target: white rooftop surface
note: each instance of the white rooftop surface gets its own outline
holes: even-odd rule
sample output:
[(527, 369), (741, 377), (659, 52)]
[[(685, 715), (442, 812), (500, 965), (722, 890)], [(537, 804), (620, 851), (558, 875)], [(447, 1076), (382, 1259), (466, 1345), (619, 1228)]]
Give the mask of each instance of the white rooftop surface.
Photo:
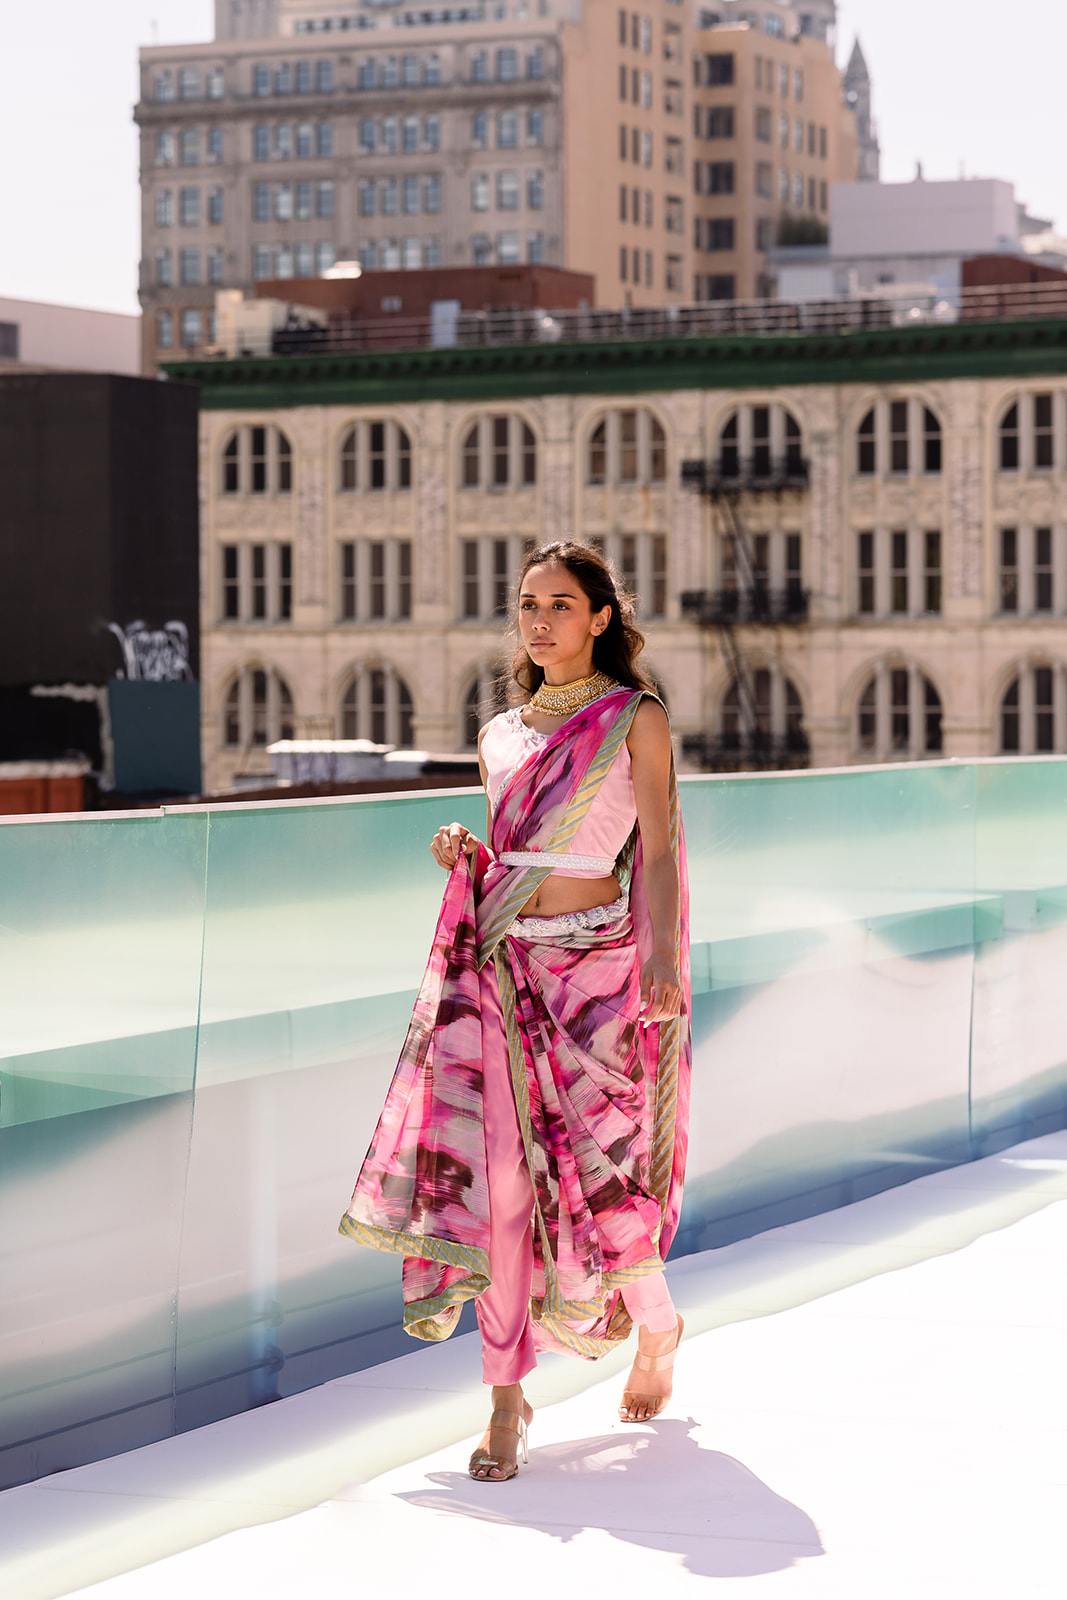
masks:
[(667, 1416), (637, 1427), (613, 1420), (628, 1355), (595, 1365), (553, 1357), (526, 1384), (536, 1414), (529, 1463), (510, 1484), (477, 1484), (464, 1469), (487, 1413), (474, 1336), (431, 1347), (251, 1413), (0, 1495), (0, 1591), (6, 1600), (43, 1600), (74, 1593), (91, 1600), (214, 1600), (215, 1596), (314, 1600), (463, 1591), (540, 1599), (553, 1593), (839, 1597), (843, 1600), (1064, 1596), (1067, 1586), (1062, 1536), (1067, 1522), (1067, 1387), (1062, 1380), (1067, 1314), (1067, 1133), (1059, 1133), (670, 1267), (671, 1288), (688, 1324)]

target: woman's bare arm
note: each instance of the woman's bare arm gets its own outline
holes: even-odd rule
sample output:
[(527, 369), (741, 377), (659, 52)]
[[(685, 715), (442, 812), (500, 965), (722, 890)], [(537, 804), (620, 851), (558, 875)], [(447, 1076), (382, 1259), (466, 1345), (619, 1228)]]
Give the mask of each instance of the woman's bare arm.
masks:
[(636, 712), (627, 741), (630, 752), (647, 899), (653, 927), (653, 951), (641, 973), (642, 1022), (657, 1022), (681, 1014), (681, 992), (676, 957), (678, 918), (678, 876), (670, 839), (669, 792), (671, 749), (669, 723), (662, 706), (646, 698)]

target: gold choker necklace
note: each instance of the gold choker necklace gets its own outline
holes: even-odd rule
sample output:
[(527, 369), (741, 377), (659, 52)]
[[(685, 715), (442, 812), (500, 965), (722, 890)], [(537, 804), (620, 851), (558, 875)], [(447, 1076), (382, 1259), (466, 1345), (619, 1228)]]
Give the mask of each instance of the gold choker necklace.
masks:
[(591, 676), (563, 685), (553, 685), (543, 682), (534, 693), (529, 703), (530, 709), (551, 716), (568, 717), (619, 686), (617, 682), (604, 673), (596, 672)]

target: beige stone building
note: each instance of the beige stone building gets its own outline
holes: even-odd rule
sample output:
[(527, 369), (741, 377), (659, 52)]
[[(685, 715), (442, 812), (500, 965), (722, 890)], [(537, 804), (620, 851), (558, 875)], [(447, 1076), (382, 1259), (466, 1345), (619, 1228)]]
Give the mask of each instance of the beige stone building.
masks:
[(469, 747), (491, 695), (509, 586), (526, 542), (568, 536), (601, 543), (637, 595), (651, 665), (667, 699), (687, 766), (831, 765), (1067, 748), (1067, 325), (1044, 325), (1038, 345), (1023, 324), (903, 329), (811, 339), (681, 339), (606, 346), (594, 372), (582, 347), (518, 348), (501, 364), (497, 352), (451, 351), (446, 372), (425, 351), (396, 356), (386, 404), (356, 357), (287, 362), (198, 362), (186, 370), (203, 386), (203, 690), (205, 779), (213, 789), (266, 766), (264, 746), (282, 735), (360, 737), (440, 751)]
[[(794, 185), (803, 174), (805, 207), (822, 216), (822, 185), (848, 165), (840, 79), (826, 43), (799, 30), (810, 17), (765, 0), (740, 25), (729, 22), (738, 0), (724, 0), (724, 26), (691, 0), (645, 0), (623, 7), (604, 0), (518, 0), (428, 8), (364, 0), (216, 0), (216, 37), (208, 43), (143, 49), (137, 118), (141, 136), (144, 365), (196, 353), (213, 342), (213, 296), (218, 287), (251, 289), (257, 280), (317, 276), (338, 260), (358, 259), (365, 269), (538, 262), (594, 273), (600, 305), (674, 305), (732, 288), (743, 296), (763, 287), (765, 235), (782, 209), (797, 209)], [(759, 143), (765, 101), (794, 124), (817, 127), (815, 153), (780, 154), (769, 198), (757, 186), (771, 147)], [(708, 61), (736, 63), (730, 85), (707, 82)], [(735, 174), (730, 206), (721, 205), (724, 162)], [(730, 140), (715, 135), (727, 113), (735, 118)], [(776, 185), (788, 166), (790, 189), (784, 202)], [(725, 224), (733, 218), (735, 246), (724, 250)]]

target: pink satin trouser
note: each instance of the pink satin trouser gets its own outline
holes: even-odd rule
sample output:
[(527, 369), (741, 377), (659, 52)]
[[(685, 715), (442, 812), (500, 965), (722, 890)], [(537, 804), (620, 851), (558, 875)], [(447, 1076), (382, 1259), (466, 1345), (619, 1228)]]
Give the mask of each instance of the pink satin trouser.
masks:
[[(529, 1306), (533, 1262), (532, 1233), (533, 1192), (514, 1101), (498, 985), (492, 962), (486, 963), (480, 975), (484, 1085), (484, 1121), (490, 1200), (490, 1287), (475, 1300), (482, 1341), (484, 1383), (501, 1386), (518, 1382), (537, 1365)], [(659, 1333), (675, 1329), (678, 1320), (662, 1271), (622, 1287), (622, 1298), (633, 1321)]]

